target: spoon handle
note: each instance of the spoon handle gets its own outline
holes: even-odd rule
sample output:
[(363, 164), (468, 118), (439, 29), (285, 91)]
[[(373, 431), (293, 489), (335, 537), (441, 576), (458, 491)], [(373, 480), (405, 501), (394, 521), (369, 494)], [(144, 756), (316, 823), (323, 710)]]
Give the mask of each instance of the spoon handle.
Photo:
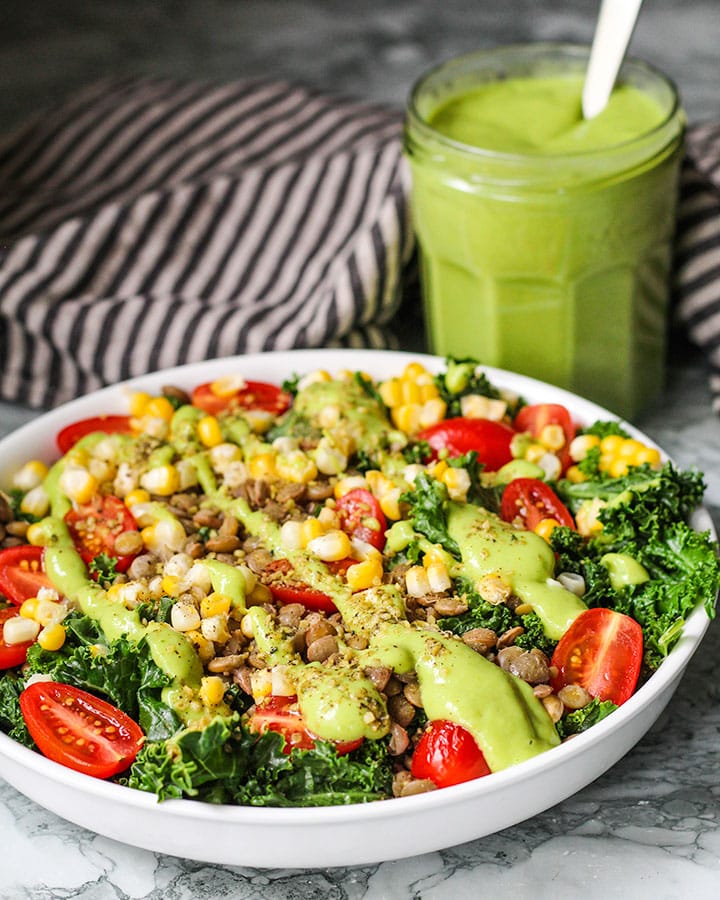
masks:
[(582, 110), (584, 119), (592, 119), (604, 109), (608, 101), (634, 29), (642, 0), (602, 0), (589, 60), (582, 97)]

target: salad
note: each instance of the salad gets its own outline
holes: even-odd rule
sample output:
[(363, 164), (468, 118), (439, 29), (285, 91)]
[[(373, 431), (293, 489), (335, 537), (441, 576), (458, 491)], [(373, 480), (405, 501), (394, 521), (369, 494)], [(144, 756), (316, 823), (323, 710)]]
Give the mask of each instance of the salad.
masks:
[(682, 472), (613, 421), (577, 423), (561, 403), (528, 404), (491, 383), (475, 360), (449, 360), (437, 376), (416, 362), (381, 382), (362, 372), (305, 372), (281, 386), (245, 380), (235, 372), (187, 392), (171, 384), (158, 396), (130, 393), (127, 413), (71, 422), (57, 434), (58, 460), (51, 466), (29, 459), (0, 494), (0, 730), (62, 765), (159, 795), (254, 806), (306, 806), (356, 803), (415, 794), (486, 776), (538, 755), (598, 723), (631, 697), (678, 641), (687, 615), (700, 604), (713, 616), (720, 571), (713, 538), (687, 524), (705, 489), (699, 472)]

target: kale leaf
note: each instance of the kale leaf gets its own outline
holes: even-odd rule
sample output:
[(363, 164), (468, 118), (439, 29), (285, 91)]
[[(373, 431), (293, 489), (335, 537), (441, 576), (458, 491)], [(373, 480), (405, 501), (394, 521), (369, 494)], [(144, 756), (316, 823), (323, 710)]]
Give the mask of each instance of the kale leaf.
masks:
[(447, 510), (448, 492), (446, 486), (423, 472), (415, 479), (415, 489), (401, 494), (400, 501), (409, 504), (408, 518), (414, 529), (433, 543), (439, 544), (452, 555), (460, 559), (460, 550), (458, 544), (449, 534), (447, 528)]
[(562, 739), (585, 731), (609, 715), (618, 708), (612, 701), (604, 701), (594, 698), (588, 705), (583, 708), (570, 713), (561, 718), (556, 725), (557, 731)]

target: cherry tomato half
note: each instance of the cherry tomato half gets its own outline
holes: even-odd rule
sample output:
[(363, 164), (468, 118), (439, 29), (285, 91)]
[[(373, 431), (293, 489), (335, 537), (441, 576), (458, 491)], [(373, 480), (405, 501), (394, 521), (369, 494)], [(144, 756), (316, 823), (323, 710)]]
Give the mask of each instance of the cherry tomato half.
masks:
[(13, 618), (19, 615), (16, 609), (10, 608), (8, 609), (0, 610), (0, 670), (11, 668), (21, 665), (26, 661), (27, 653), (28, 648), (32, 645), (33, 641), (25, 642), (18, 644), (9, 644), (5, 643), (3, 634), (4, 630), (4, 624), (8, 619)]
[(11, 603), (20, 606), (26, 599), (37, 596), (38, 590), (43, 587), (48, 588), (54, 587), (44, 572), (42, 561), (43, 548), (29, 545), (14, 546), (0, 551), (0, 593)]
[(130, 717), (113, 705), (73, 686), (57, 682), (35, 682), (22, 692), (19, 699), (20, 706), (27, 728), (42, 754), (52, 760), (80, 772), (99, 778), (106, 778), (128, 769), (145, 740), (142, 730)]
[(473, 450), (477, 452), (479, 462), (483, 464), (488, 471), (495, 471), (513, 459), (510, 447), (515, 433), (513, 429), (503, 423), (481, 418), (473, 419), (459, 417), (442, 421), (420, 432), (417, 436), (419, 440), (426, 441), (436, 454), (441, 450), (446, 449), (450, 456), (461, 456)]
[(594, 697), (621, 705), (633, 694), (639, 677), (643, 653), (643, 639), (641, 627), (635, 620), (623, 614), (604, 608), (591, 608), (583, 612), (577, 617), (556, 646), (551, 663), (559, 672), (550, 682), (556, 692), (566, 685), (575, 684), (583, 687)]
[[(270, 696), (255, 706), (247, 721), (247, 725), (250, 730), (259, 734), (272, 731), (282, 734), (286, 741), (283, 751), (287, 755), (294, 749), (308, 750), (315, 747), (316, 741), (321, 740), (307, 728), (297, 703), (297, 697)], [(332, 741), (339, 756), (347, 754), (361, 745), (363, 738), (351, 741)]]
[(97, 495), (87, 504), (81, 504), (66, 513), (65, 520), (78, 552), (87, 565), (99, 555), (104, 553), (117, 559), (116, 567), (119, 572), (126, 571), (137, 554), (119, 554), (114, 547), (117, 536), (128, 531), (137, 531), (138, 527), (133, 516), (120, 499), (112, 495), (103, 496)]
[(130, 417), (125, 415), (105, 415), (81, 420), (71, 424), (62, 429), (56, 436), (56, 443), (61, 453), (65, 454), (82, 438), (90, 433), (97, 432), (130, 434), (132, 430), (130, 426)]
[(565, 406), (560, 404), (542, 403), (523, 407), (518, 413), (513, 422), (514, 428), (519, 432), (529, 432), (535, 438), (539, 438), (547, 425), (560, 425), (565, 435), (565, 444), (556, 453), (561, 462), (563, 472), (573, 463), (568, 449), (577, 432), (570, 413)]
[(525, 528), (532, 531), (543, 519), (555, 519), (559, 524), (575, 529), (575, 524), (571, 514), (552, 489), (539, 479), (527, 478), (517, 478), (510, 482), (504, 490), (501, 503), (501, 518), (507, 522), (512, 522), (517, 518), (521, 519)]
[[(298, 582), (273, 580), (266, 584), (276, 601), (283, 604), (300, 603), (308, 609), (332, 613), (337, 611), (337, 607), (329, 595)], [(265, 574), (280, 573), (292, 580), (292, 565), (288, 559), (278, 559), (272, 561), (264, 570)], [(346, 562), (342, 560), (337, 565)]]
[(447, 787), (491, 774), (483, 754), (471, 733), (458, 724), (445, 720), (432, 721), (422, 735), (413, 754), (411, 765), (412, 775), (416, 778), (429, 779), (438, 787)]
[(205, 383), (198, 386), (192, 391), (191, 399), (193, 405), (212, 415), (216, 415), (228, 409), (236, 408), (249, 410), (254, 409), (264, 410), (275, 415), (280, 415), (288, 409), (292, 400), (291, 395), (271, 383), (252, 381), (247, 381), (244, 388), (227, 397), (221, 397), (214, 393), (210, 383)]
[(342, 529), (350, 536), (370, 544), (377, 549), (382, 551), (386, 542), (385, 534), (387, 523), (378, 501), (371, 492), (363, 488), (356, 488), (339, 497), (336, 507)]

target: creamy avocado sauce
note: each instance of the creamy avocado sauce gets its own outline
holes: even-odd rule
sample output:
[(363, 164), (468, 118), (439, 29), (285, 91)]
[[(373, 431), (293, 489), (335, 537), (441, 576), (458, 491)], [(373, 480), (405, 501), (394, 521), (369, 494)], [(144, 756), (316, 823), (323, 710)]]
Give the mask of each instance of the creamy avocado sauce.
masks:
[(532, 532), (518, 529), (487, 510), (472, 505), (451, 502), (449, 506), (448, 531), (460, 548), (462, 560), (461, 573), (471, 578), (477, 585), (484, 576), (498, 573), (511, 586), (514, 594), (531, 606), (542, 622), (545, 634), (551, 639), (557, 641), (581, 612), (587, 608), (583, 601), (553, 579), (555, 562), (553, 551), (545, 540)]
[(400, 672), (416, 671), (424, 707), (429, 720), (447, 719), (461, 725), (473, 734), (491, 770), (497, 771), (530, 758), (560, 743), (554, 724), (529, 685), (508, 673), (457, 639), (405, 623), (384, 626), (372, 642), (372, 650), (380, 662)]

